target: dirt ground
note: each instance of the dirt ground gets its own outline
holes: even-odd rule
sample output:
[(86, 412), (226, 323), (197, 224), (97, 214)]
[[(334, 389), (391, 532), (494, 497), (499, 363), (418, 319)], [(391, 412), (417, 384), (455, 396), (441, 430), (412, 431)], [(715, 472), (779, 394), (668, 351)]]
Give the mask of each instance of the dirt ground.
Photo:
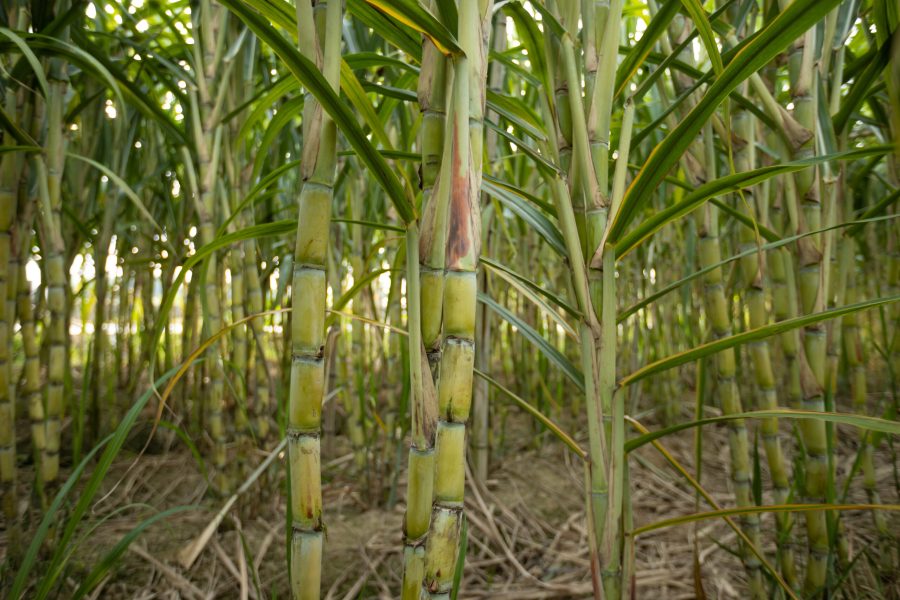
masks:
[[(240, 497), (189, 569), (179, 562), (179, 554), (202, 534), (226, 500), (209, 494), (204, 476), (186, 447), (176, 440), (165, 452), (145, 455), (134, 464), (134, 453), (123, 452), (106, 479), (88, 518), (97, 526), (75, 552), (68, 581), (74, 584), (89, 565), (141, 520), (159, 510), (181, 505), (196, 505), (153, 526), (136, 541), (92, 597), (120, 599), (284, 598), (288, 596), (285, 560), (285, 510), (283, 462), (279, 457), (256, 483)], [(523, 416), (512, 417), (507, 440), (526, 440), (518, 446), (512, 442), (493, 464), (487, 485), (467, 487), (467, 563), (459, 598), (531, 599), (592, 597), (588, 543), (585, 527), (583, 467), (579, 458), (548, 436), (536, 445), (531, 423)], [(323, 595), (326, 599), (395, 598), (401, 577), (403, 503), (373, 509), (365, 499), (349, 449), (338, 447), (323, 458), (324, 500), (327, 533)], [(635, 598), (684, 599), (699, 597), (694, 581), (692, 524), (640, 535), (635, 544)], [(632, 455), (630, 474), (635, 527), (695, 511), (694, 493), (649, 444)], [(701, 581), (707, 598), (744, 598), (744, 569), (735, 555), (736, 535), (720, 518), (696, 524)], [(844, 512), (845, 538), (852, 556), (867, 551), (841, 586), (846, 598), (900, 598), (897, 574), (881, 576), (873, 559), (880, 547), (869, 512)], [(728, 480), (728, 451), (725, 427), (706, 427), (703, 434), (702, 484), (723, 507), (733, 506)], [(898, 503), (888, 445), (881, 443), (876, 460), (883, 503)], [(667, 449), (689, 469), (693, 470), (693, 431), (684, 431), (663, 440)], [(857, 446), (857, 432), (840, 427), (838, 473), (840, 482), (853, 464)], [(766, 552), (774, 558), (774, 518), (764, 514), (761, 525)], [(852, 487), (849, 502), (867, 502), (858, 477)], [(802, 515), (795, 526), (800, 535), (796, 550), (799, 561), (804, 559)], [(266, 453), (256, 450), (243, 458), (253, 468), (265, 458)], [(889, 513), (890, 531), (900, 531), (900, 516)], [(764, 490), (770, 487), (764, 459), (760, 457)], [(405, 481), (402, 475), (396, 485), (402, 500)], [(649, 416), (645, 423), (652, 429), (660, 426)], [(5, 530), (0, 545), (6, 551)]]

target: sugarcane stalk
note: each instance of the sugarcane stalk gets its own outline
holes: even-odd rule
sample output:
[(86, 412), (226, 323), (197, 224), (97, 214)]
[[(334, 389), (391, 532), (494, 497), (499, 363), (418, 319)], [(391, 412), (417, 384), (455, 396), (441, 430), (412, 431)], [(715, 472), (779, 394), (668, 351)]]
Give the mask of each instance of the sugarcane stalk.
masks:
[[(418, 102), (423, 115), (419, 137), (422, 155), (420, 182), (422, 190), (422, 208), (421, 225), (414, 223), (408, 226), (406, 235), (407, 285), (407, 329), (409, 333), (408, 355), (410, 379), (410, 394), (411, 440), (408, 455), (407, 507), (404, 524), (404, 567), (401, 594), (402, 600), (415, 600), (420, 596), (425, 575), (426, 538), (429, 532), (433, 497), (436, 414), (437, 410), (434, 388), (440, 366), (444, 276), (449, 192), (446, 182), (448, 170), (442, 159), (451, 139), (445, 136), (447, 83), (450, 76), (446, 59), (429, 39), (423, 39), (423, 55), (418, 84)], [(422, 356), (427, 363), (428, 379), (423, 381)]]
[[(817, 107), (815, 82), (817, 71), (814, 67), (816, 47), (816, 31), (812, 28), (796, 46), (788, 59), (795, 119), (807, 129), (815, 133)], [(826, 341), (824, 325), (817, 323), (803, 329), (800, 379), (804, 409), (824, 411), (824, 397), (826, 358)], [(809, 236), (797, 242), (797, 259), (799, 267), (798, 285), (800, 308), (803, 314), (821, 311), (825, 306), (824, 272), (822, 267), (823, 249), (821, 236)], [(809, 420), (802, 422), (801, 431), (806, 449), (806, 472), (804, 496), (810, 501), (821, 501), (825, 498), (828, 476), (828, 457), (826, 429), (823, 422)], [(796, 215), (796, 225), (799, 232), (812, 231), (821, 228), (822, 208), (816, 168), (812, 167), (795, 173), (793, 186), (788, 189), (787, 203)], [(821, 589), (825, 584), (829, 551), (829, 543), (825, 512), (811, 511), (806, 514), (809, 552), (804, 587), (806, 593), (811, 594)], [(796, 159), (815, 155), (815, 134), (793, 153)]]
[(419, 242), (418, 224), (412, 222), (406, 230), (407, 321), (409, 352), (411, 440), (408, 457), (407, 492), (407, 507), (404, 522), (404, 572), (400, 597), (406, 600), (414, 600), (420, 598), (425, 572), (425, 543), (430, 524), (435, 472), (435, 460), (434, 440), (437, 416), (437, 409), (434, 388), (422, 339), (422, 325), (420, 266), (418, 254)]
[[(736, 419), (728, 422), (728, 442), (730, 449), (730, 471), (737, 507), (748, 507), (754, 504), (751, 491), (749, 437), (744, 419)], [(704, 302), (704, 309), (714, 337), (719, 338), (731, 335), (732, 329), (731, 315), (725, 292), (723, 273), (720, 266), (708, 272), (702, 278)], [(717, 400), (723, 414), (732, 414), (744, 411), (736, 378), (736, 357), (734, 349), (727, 349), (715, 355), (715, 368)], [(698, 253), (701, 268), (707, 268), (721, 262), (721, 247), (719, 239), (718, 209), (713, 205), (706, 204), (697, 214)], [(746, 545), (741, 544), (741, 557), (747, 571), (750, 597), (764, 599), (767, 595), (758, 558)], [(760, 548), (759, 518), (755, 515), (747, 515), (740, 520), (751, 544)], [(703, 139), (706, 155), (706, 177), (711, 180), (716, 174), (715, 158), (711, 156), (712, 143), (711, 127), (707, 125)]]
[[(223, 205), (219, 199), (218, 180), (221, 161), (223, 128), (217, 124), (216, 104), (217, 86), (225, 87), (218, 75), (218, 68), (222, 60), (228, 12), (210, 0), (204, 0), (199, 11), (193, 13), (194, 29), (202, 34), (201, 43), (195, 45), (195, 55), (198, 64), (202, 66), (197, 76), (197, 93), (190, 95), (194, 106), (192, 111), (198, 162), (195, 207), (199, 223), (199, 240), (205, 245), (213, 242), (216, 235), (216, 217)], [(223, 493), (227, 493), (230, 486), (226, 471), (227, 463), (225, 404), (224, 342), (220, 339), (209, 347), (210, 362), (208, 367), (210, 375), (209, 392), (203, 395), (206, 426), (213, 443), (212, 462), (216, 470), (216, 487)], [(203, 295), (203, 328), (207, 338), (223, 328), (221, 288), (219, 282), (221, 262), (216, 253), (212, 253), (201, 271)]]
[[(288, 433), (291, 535), (290, 558), (290, 578), (294, 600), (316, 599), (320, 593), (324, 531), (322, 503), (320, 452), (321, 417), (325, 389), (324, 338), (325, 330), (326, 270), (331, 213), (336, 166), (336, 126), (309, 93), (304, 104), (303, 125), (303, 157), (301, 171), (303, 182), (298, 205), (298, 227), (293, 259), (290, 388), (288, 398)], [(339, 83), (342, 10), (341, 2), (313, 2), (306, 0), (297, 3), (300, 51), (319, 64), (329, 84), (337, 91)]]
[(466, 424), (471, 408), (474, 363), (477, 280), (476, 270), (480, 253), (481, 239), (479, 202), (482, 171), (483, 124), (487, 77), (487, 47), (492, 1), (462, 0), (459, 7), (458, 38), (465, 55), (454, 57), (454, 73), (449, 127), (450, 149), (446, 183), (450, 192), (443, 303), (443, 339), (437, 391), (438, 399), (438, 420), (435, 443), (434, 502), (426, 549), (424, 589), (432, 596), (449, 593), (457, 560), (462, 518), (465, 483)]
[[(484, 483), (487, 478), (490, 452), (489, 435), (489, 418), (490, 414), (488, 382), (480, 377), (475, 383), (473, 399), (473, 451), (474, 475), (477, 481)], [(477, 307), (476, 326), (476, 346), (475, 359), (477, 368), (483, 372), (490, 371), (491, 327), (491, 311), (481, 302)], [(500, 53), (506, 49), (507, 41), (506, 19), (501, 16), (494, 20), (491, 46), (494, 52)], [(484, 244), (487, 252), (490, 246), (491, 236), (491, 223), (494, 213), (488, 195), (483, 193)], [(504, 69), (500, 62), (490, 63), (489, 80), (490, 89), (498, 94), (503, 92)], [(493, 161), (497, 156), (497, 133), (490, 129), (487, 133), (487, 154)], [(480, 269), (478, 287), (488, 293), (488, 278), (485, 269)], [(490, 110), (487, 118), (496, 117)]]
[(446, 97), (452, 73), (447, 60), (429, 39), (423, 42), (423, 56), (418, 85), (418, 98), (422, 116), (420, 139), (422, 155), (421, 173), (422, 207), (421, 227), (418, 237), (419, 241), (421, 310), (422, 335), (433, 381), (437, 381), (441, 352), (441, 336), (443, 305), (443, 292), (448, 215), (450, 194), (449, 185), (449, 166), (443, 158), (452, 140), (445, 135), (447, 115)]
[[(766, 262), (764, 254), (748, 255), (739, 262), (742, 280), (743, 294), (747, 309), (749, 325), (751, 330), (768, 324), (765, 293)], [(790, 492), (790, 474), (784, 457), (777, 418), (761, 419), (760, 430), (768, 464), (773, 488), (773, 501), (777, 504), (787, 503)], [(760, 409), (769, 410), (779, 407), (776, 384), (768, 340), (761, 340), (750, 345), (749, 349)], [(797, 587), (796, 567), (792, 541), (792, 517), (790, 513), (776, 513), (776, 540), (779, 564), (785, 581), (793, 588)], [(743, 109), (735, 115), (733, 128), (741, 145), (735, 150), (734, 164), (737, 172), (749, 171), (755, 167), (755, 129), (752, 117)], [(742, 190), (739, 202), (756, 223), (767, 223), (766, 203), (758, 203), (756, 190), (750, 188)], [(739, 229), (739, 248), (742, 252), (759, 244), (755, 229), (744, 227)]]
[[(269, 434), (270, 418), (270, 398), (269, 375), (265, 350), (262, 320), (257, 318), (250, 321), (249, 327), (251, 336), (250, 343), (250, 354), (248, 372), (252, 374), (253, 411), (255, 420), (255, 431), (257, 436), (261, 441), (265, 442)], [(260, 314), (263, 310), (263, 294), (260, 282), (260, 275), (256, 255), (257, 251), (256, 244), (251, 240), (246, 240), (244, 244), (244, 275), (247, 288), (247, 304), (250, 314)]]
[[(18, 201), (17, 163), (15, 153), (7, 153), (0, 163), (0, 503), (12, 537), (18, 538), (17, 483), (15, 419), (16, 407), (12, 382), (12, 334), (15, 315), (7, 301), (7, 296), (15, 298), (18, 272), (12, 269), (14, 252), (12, 240)], [(11, 91), (6, 93), (6, 107), (14, 110), (15, 96)]]

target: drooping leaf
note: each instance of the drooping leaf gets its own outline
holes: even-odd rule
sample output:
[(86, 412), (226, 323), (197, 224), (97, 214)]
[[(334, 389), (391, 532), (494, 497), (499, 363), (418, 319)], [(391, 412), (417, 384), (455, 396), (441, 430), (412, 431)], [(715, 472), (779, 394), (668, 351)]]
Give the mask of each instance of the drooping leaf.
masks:
[(860, 311), (900, 301), (900, 294), (888, 297), (869, 300), (785, 320), (712, 341), (696, 347), (659, 360), (643, 367), (622, 378), (617, 385), (624, 387), (652, 375), (740, 345), (770, 337), (777, 334)]
[(531, 342), (554, 364), (562, 370), (564, 374), (582, 390), (584, 389), (584, 379), (582, 374), (565, 356), (529, 325), (487, 295), (478, 292), (478, 301), (483, 303), (514, 327)]
[(315, 64), (305, 57), (257, 13), (246, 6), (264, 4), (258, 0), (248, 0), (244, 3), (237, 0), (223, 0), (223, 4), (243, 20), (258, 37), (272, 48), (290, 71), (319, 102), (332, 119), (376, 179), (382, 186), (403, 220), (407, 223), (415, 219), (415, 211), (408, 192), (404, 189), (395, 172), (373, 146), (357, 123), (354, 115), (331, 88)]
[(782, 12), (749, 41), (741, 46), (720, 75), (710, 85), (703, 97), (667, 136), (652, 150), (645, 163), (627, 190), (619, 212), (610, 227), (609, 240), (618, 240), (625, 228), (650, 199), (656, 188), (714, 113), (716, 109), (739, 84), (765, 65), (838, 4), (840, 0), (795, 0)]

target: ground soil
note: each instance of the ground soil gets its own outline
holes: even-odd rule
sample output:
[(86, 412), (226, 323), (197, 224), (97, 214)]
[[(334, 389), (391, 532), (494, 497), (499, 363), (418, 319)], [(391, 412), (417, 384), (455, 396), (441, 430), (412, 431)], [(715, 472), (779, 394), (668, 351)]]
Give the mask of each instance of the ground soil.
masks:
[[(94, 598), (284, 598), (288, 596), (285, 557), (285, 511), (283, 461), (279, 460), (237, 501), (190, 569), (179, 564), (179, 552), (198, 538), (226, 500), (210, 491), (203, 474), (188, 449), (174, 438), (134, 461), (135, 453), (124, 452), (107, 477), (88, 518), (97, 529), (81, 540), (68, 573), (67, 585), (74, 585), (101, 555), (141, 520), (156, 511), (180, 505), (196, 506), (148, 529), (127, 551), (114, 571), (94, 594)], [(592, 598), (588, 539), (585, 531), (583, 466), (579, 458), (546, 434), (536, 436), (533, 422), (518, 414), (508, 421), (507, 445), (494, 461), (487, 484), (467, 488), (467, 565), (459, 598)], [(324, 491), (327, 531), (323, 598), (396, 598), (401, 574), (401, 529), (404, 503), (374, 506), (363, 491), (371, 488), (372, 480), (361, 477), (342, 439), (323, 457)], [(698, 571), (706, 598), (745, 598), (745, 571), (735, 555), (735, 533), (720, 519), (654, 531), (638, 538), (635, 544), (635, 598), (676, 599), (698, 597), (693, 558), (694, 539), (699, 553)], [(695, 512), (695, 494), (651, 446), (634, 452), (630, 474), (635, 526)], [(897, 573), (880, 573), (877, 560), (885, 551), (867, 511), (844, 513), (844, 538), (852, 556), (863, 555), (840, 588), (847, 598), (900, 598)], [(702, 484), (723, 507), (734, 505), (729, 489), (727, 433), (724, 427), (706, 427), (703, 432)], [(898, 503), (889, 446), (882, 441), (876, 455), (882, 503)], [(665, 447), (690, 470), (694, 469), (694, 432), (685, 431), (664, 439)], [(857, 448), (857, 431), (839, 428), (839, 478), (851, 469)], [(774, 520), (770, 514), (761, 518), (766, 550), (774, 557)], [(266, 453), (256, 450), (240, 453), (247, 471), (264, 460)], [(850, 502), (867, 502), (858, 476), (851, 487)], [(802, 516), (797, 518), (797, 557), (804, 557)], [(900, 531), (900, 518), (891, 512), (888, 519), (893, 532)], [(760, 457), (764, 491), (770, 488), (764, 459)], [(396, 483), (400, 499), (406, 483), (402, 475)], [(650, 428), (660, 427), (650, 415), (643, 419)], [(0, 547), (6, 553), (6, 531), (1, 532)], [(790, 425), (782, 423), (782, 431), (789, 436)], [(577, 424), (568, 422), (569, 431), (577, 431)], [(772, 503), (767, 490), (763, 502)]]

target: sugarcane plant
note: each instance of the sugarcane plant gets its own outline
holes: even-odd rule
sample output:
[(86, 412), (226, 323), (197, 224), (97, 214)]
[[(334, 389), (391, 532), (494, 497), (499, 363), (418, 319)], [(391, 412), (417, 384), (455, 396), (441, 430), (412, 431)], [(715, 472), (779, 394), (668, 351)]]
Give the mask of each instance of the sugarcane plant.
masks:
[[(166, 565), (168, 554), (134, 549), (184, 590), (192, 590), (206, 551), (226, 565), (246, 596), (451, 598), (500, 594), (497, 583), (516, 573), (515, 593), (620, 599), (650, 595), (639, 544), (651, 531), (691, 523), (692, 582), (697, 598), (709, 595), (700, 544), (720, 544), (728, 585), (749, 598), (890, 597), (897, 584), (896, 456), (900, 327), (898, 9), (882, 0), (522, 0), (210, 0), (75, 2), (9, 2), (0, 15), (0, 496), (4, 555), (0, 588), (11, 597), (86, 597), (129, 578), (127, 547), (156, 523), (202, 506), (219, 515)], [(507, 465), (534, 455), (575, 468), (582, 526), (544, 514), (555, 541), (516, 556), (520, 537), (496, 530), (496, 519), (534, 518), (534, 507), (495, 506), (509, 489)], [(155, 452), (180, 461), (198, 488), (187, 507), (170, 505), (168, 493), (115, 506), (125, 480)], [(332, 560), (345, 544), (369, 541), (328, 538), (348, 510), (346, 501), (390, 524), (390, 540), (374, 562)], [(694, 512), (655, 521), (638, 495), (648, 471), (694, 499)], [(256, 556), (246, 528), (267, 524), (265, 548), (282, 533), (286, 577), (259, 577), (275, 561)], [(98, 530), (129, 517), (135, 525), (100, 554), (79, 552)], [(238, 535), (239, 562), (217, 538)], [(581, 537), (564, 552), (557, 544), (573, 530)]]

